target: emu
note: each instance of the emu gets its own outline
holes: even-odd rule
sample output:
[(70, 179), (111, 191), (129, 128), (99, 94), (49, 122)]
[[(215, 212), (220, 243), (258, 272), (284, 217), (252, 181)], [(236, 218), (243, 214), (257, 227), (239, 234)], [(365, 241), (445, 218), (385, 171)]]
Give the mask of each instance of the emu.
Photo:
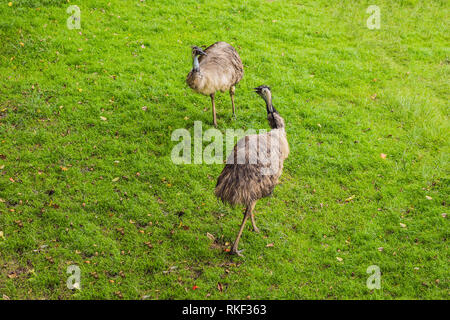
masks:
[(231, 98), (233, 117), (236, 118), (234, 101), (235, 89), (235, 85), (243, 78), (243, 65), (240, 57), (234, 47), (225, 42), (217, 42), (203, 50), (195, 45), (192, 48), (193, 67), (187, 76), (186, 81), (190, 88), (199, 93), (210, 96), (212, 104), (213, 124), (217, 127), (215, 104), (215, 93), (218, 91), (224, 92), (228, 90)]
[(257, 200), (271, 195), (282, 173), (284, 160), (288, 157), (289, 151), (289, 146), (286, 137), (285, 124), (283, 119), (273, 105), (270, 87), (263, 85), (255, 88), (255, 92), (259, 94), (264, 100), (266, 104), (267, 116), (271, 131), (261, 134), (249, 135), (240, 139), (227, 159), (227, 162), (222, 172), (218, 178), (215, 190), (215, 195), (223, 201), (221, 202), (227, 202), (234, 207), (236, 204), (245, 205), (246, 208), (240, 229), (230, 253), (240, 255), (242, 250), (238, 250), (239, 241), (248, 218), (251, 218), (252, 225), (255, 232), (260, 232), (256, 225), (253, 210)]

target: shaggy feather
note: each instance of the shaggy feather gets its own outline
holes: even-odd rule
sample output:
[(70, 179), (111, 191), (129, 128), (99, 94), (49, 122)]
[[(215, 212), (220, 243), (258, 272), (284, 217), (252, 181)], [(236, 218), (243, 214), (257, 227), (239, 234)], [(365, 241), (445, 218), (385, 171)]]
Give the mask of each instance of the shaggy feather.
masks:
[(187, 84), (196, 92), (206, 95), (211, 95), (218, 91), (224, 92), (231, 89), (234, 86), (243, 78), (243, 67), (242, 62), (237, 52), (232, 46), (225, 42), (217, 42), (210, 46), (204, 50), (207, 55), (199, 56), (199, 70), (192, 69), (189, 73), (186, 79)]
[(224, 202), (228, 202), (233, 206), (237, 204), (241, 204), (248, 207), (255, 201), (261, 198), (269, 196), (273, 191), (282, 172), (284, 160), (288, 157), (289, 149), (284, 126), (284, 121), (278, 113), (268, 114), (268, 119), (269, 123), (275, 121), (280, 126), (266, 133), (257, 135), (250, 135), (240, 139), (227, 159), (227, 163), (217, 181), (215, 191), (215, 195)]

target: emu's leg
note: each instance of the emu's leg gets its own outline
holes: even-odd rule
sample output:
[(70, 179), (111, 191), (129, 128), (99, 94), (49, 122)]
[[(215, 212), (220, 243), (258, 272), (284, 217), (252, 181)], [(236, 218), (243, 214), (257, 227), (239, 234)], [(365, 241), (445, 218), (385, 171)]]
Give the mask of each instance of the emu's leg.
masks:
[(214, 93), (210, 95), (212, 104), (212, 109), (213, 119), (213, 123), (216, 128), (217, 126), (216, 118), (215, 103), (215, 95)]
[(233, 117), (236, 118), (235, 109), (234, 97), (235, 91), (235, 86), (232, 86), (230, 89), (229, 94), (230, 92), (231, 101), (232, 105)]
[(243, 250), (238, 250), (238, 247), (239, 241), (245, 226), (245, 224), (248, 218), (251, 217), (253, 208), (254, 208), (255, 204), (255, 202), (254, 202), (249, 206), (247, 207), (245, 212), (244, 215), (244, 216), (239, 232), (235, 241), (233, 245), (233, 247), (230, 253), (232, 254), (236, 254), (240, 256), (242, 256), (241, 251)]
[(253, 212), (253, 211), (252, 209), (251, 216), (251, 220), (254, 232), (259, 233), (260, 231), (259, 229), (256, 225), (255, 220), (255, 216)]

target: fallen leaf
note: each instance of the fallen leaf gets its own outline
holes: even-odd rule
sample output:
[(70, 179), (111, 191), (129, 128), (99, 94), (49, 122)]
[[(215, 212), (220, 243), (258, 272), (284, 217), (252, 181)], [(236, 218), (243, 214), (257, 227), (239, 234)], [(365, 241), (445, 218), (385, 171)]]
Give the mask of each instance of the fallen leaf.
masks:
[(406, 224), (400, 223), (400, 225), (402, 228), (406, 228)]
[(211, 233), (207, 232), (206, 234), (209, 239), (213, 241), (215, 241), (215, 238)]
[(379, 251), (381, 252), (385, 249), (383, 247), (379, 247), (378, 250)]
[(217, 286), (218, 289), (221, 293), (223, 290), (223, 285), (219, 282)]
[(145, 246), (146, 244), (148, 248), (153, 248), (153, 245), (149, 242), (144, 242)]
[(349, 198), (345, 199), (345, 202), (349, 202), (353, 200), (355, 197), (355, 195), (350, 196)]
[(274, 244), (272, 243), (270, 243), (265, 246), (267, 247), (274, 247)]
[(10, 300), (10, 297), (4, 294), (2, 296), (3, 301), (4, 300)]
[(428, 200), (432, 200), (432, 197), (431, 197), (427, 195), (426, 196), (427, 201)]
[(107, 118), (103, 116), (100, 116), (100, 119), (103, 121), (107, 121)]
[(115, 177), (117, 178), (113, 178), (112, 181), (113, 182), (117, 182), (119, 179), (119, 177)]
[(380, 157), (383, 159), (386, 159), (387, 155), (383, 153), (380, 153)]
[(343, 260), (342, 258), (338, 257), (335, 258), (340, 262), (344, 261)]
[(192, 288), (192, 290), (196, 290), (200, 288), (196, 285), (195, 284)]
[(165, 274), (167, 274), (177, 269), (179, 267), (175, 266), (171, 266), (170, 268), (169, 266), (169, 269), (165, 271), (162, 272)]

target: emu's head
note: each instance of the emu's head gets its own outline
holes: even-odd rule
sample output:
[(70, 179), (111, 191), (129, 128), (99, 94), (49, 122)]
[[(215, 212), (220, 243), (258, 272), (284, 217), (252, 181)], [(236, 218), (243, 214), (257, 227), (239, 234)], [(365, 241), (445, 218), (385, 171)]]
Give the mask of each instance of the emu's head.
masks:
[(284, 128), (285, 124), (284, 125), (284, 121), (275, 108), (272, 103), (272, 97), (270, 87), (266, 85), (261, 85), (260, 87), (254, 88), (255, 92), (259, 95), (265, 100), (269, 123), (272, 128)]
[(200, 47), (196, 46), (192, 46), (192, 57), (195, 57), (205, 55), (205, 56), (207, 55)]
[(265, 85), (261, 85), (260, 87), (254, 88), (255, 92), (264, 99), (266, 103), (267, 111), (269, 113), (277, 112), (274, 108), (272, 104), (272, 99), (271, 90), (269, 86)]
[(270, 87), (266, 85), (261, 85), (261, 86), (254, 88), (255, 92), (259, 95), (266, 101), (267, 101), (267, 99), (271, 97), (271, 94)]

